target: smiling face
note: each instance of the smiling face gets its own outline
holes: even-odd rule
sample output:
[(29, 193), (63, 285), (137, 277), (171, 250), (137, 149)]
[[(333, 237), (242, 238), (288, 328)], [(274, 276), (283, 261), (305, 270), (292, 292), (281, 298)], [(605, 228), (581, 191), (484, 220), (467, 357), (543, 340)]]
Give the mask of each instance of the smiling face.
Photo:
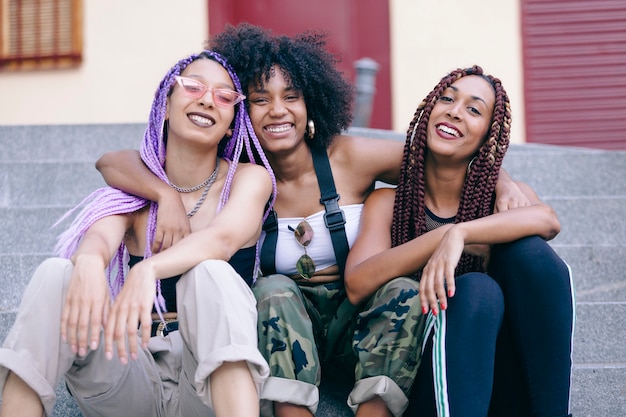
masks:
[(495, 91), (489, 82), (480, 76), (470, 75), (459, 79), (444, 91), (435, 104), (430, 115), (427, 132), (427, 141), (429, 152), (449, 156), (454, 156), (464, 160), (469, 160), (483, 142), (491, 124), (495, 101)]
[(209, 59), (197, 59), (187, 66), (181, 75), (200, 82), (209, 88), (202, 96), (196, 97), (187, 93), (181, 85), (175, 84), (167, 102), (166, 119), (169, 123), (168, 141), (175, 139), (194, 140), (204, 144), (209, 140), (217, 144), (230, 131), (230, 127), (234, 117), (235, 107), (231, 106), (217, 105), (213, 96), (213, 89), (224, 89), (235, 90), (232, 80), (226, 69), (216, 61)]
[(274, 154), (284, 151), (288, 151), (304, 141), (307, 122), (307, 112), (304, 98), (301, 92), (295, 90), (284, 76), (280, 68), (275, 66), (272, 72), (272, 76), (262, 86), (251, 86), (248, 91), (248, 96), (250, 116), (255, 132), (266, 152)]

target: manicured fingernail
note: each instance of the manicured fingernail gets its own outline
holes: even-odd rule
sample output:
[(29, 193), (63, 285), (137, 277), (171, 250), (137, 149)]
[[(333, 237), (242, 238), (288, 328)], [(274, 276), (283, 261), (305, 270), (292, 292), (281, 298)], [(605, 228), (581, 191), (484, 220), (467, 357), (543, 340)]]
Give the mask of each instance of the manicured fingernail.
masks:
[(98, 342), (96, 341), (92, 341), (90, 346), (91, 350), (96, 350), (98, 345)]
[(432, 308), (432, 314), (435, 316), (437, 316), (438, 312), (437, 311), (435, 308)]
[(107, 360), (111, 360), (113, 357), (113, 355), (111, 351), (107, 351), (105, 354)]
[(422, 307), (422, 314), (426, 314), (428, 310), (426, 307)]
[(452, 297), (453, 295), (453, 294), (452, 290), (448, 290), (448, 297)]
[(441, 306), (441, 310), (446, 310), (447, 307), (445, 303), (444, 305), (442, 302)]
[(78, 352), (78, 354), (80, 357), (84, 357), (86, 354), (86, 349), (82, 347), (81, 347)]

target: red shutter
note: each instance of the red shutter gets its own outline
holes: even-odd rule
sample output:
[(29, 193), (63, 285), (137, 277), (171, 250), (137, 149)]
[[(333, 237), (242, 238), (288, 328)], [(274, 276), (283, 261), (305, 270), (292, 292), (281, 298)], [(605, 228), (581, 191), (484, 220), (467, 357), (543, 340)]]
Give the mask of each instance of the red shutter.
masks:
[(381, 129), (391, 129), (391, 86), (389, 8), (389, 0), (323, 0), (305, 1), (283, 0), (210, 0), (209, 5), (209, 27), (210, 35), (221, 32), (226, 23), (236, 24), (242, 21), (272, 29), (274, 33), (291, 35), (311, 29), (326, 31), (329, 35), (328, 49), (342, 60), (337, 67), (346, 74), (350, 81), (355, 82), (354, 61), (366, 57), (373, 59), (380, 65), (376, 78), (376, 91), (373, 104), (370, 127)]
[(527, 141), (541, 143), (609, 149), (626, 149), (626, 0), (522, 0), (522, 27)]

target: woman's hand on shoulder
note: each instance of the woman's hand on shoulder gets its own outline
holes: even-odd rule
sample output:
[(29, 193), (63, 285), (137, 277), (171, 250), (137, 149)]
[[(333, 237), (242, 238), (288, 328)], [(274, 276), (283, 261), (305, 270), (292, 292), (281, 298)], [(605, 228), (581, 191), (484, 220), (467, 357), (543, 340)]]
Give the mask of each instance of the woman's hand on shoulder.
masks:
[(551, 240), (557, 236), (561, 229), (561, 225), (556, 212), (552, 207), (541, 200), (535, 192), (527, 183), (519, 182), (515, 182), (518, 187), (527, 197), (530, 202), (529, 207), (533, 209), (533, 213), (536, 213), (536, 217), (538, 221), (542, 226), (540, 231), (536, 234), (547, 240)]
[(191, 233), (190, 222), (181, 199), (177, 194), (169, 198), (163, 198), (158, 201), (157, 221), (156, 226), (155, 236), (152, 248), (152, 253), (157, 253), (165, 250), (172, 246), (189, 234)]
[(496, 193), (496, 200), (494, 210), (496, 213), (519, 207), (525, 207), (531, 205), (530, 199), (528, 196), (515, 181), (513, 181), (509, 174), (502, 168), (497, 182), (495, 191)]

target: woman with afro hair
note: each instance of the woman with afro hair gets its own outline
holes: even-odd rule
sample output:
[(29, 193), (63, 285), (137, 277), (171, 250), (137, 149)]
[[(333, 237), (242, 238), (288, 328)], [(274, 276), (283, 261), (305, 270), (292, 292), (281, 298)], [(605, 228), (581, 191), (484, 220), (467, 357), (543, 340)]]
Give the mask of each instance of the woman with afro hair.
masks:
[[(560, 232), (560, 224), (553, 209), (542, 202), (527, 184), (517, 183), (529, 200), (529, 205), (502, 211), (494, 208), (495, 186), (509, 141), (511, 117), (508, 97), (499, 80), (484, 74), (479, 66), (454, 71), (444, 77), (418, 107), (408, 131), (397, 189), (378, 189), (369, 196), (363, 208), (360, 231), (348, 257), (345, 280), (348, 296), (354, 304), (378, 297), (380, 292), (395, 281), (418, 281), (422, 323), (413, 343), (425, 350), (417, 360), (419, 369), (410, 406), (404, 416), (524, 416), (563, 417), (569, 414), (572, 342), (574, 318), (573, 288), (568, 267), (546, 243)], [(369, 321), (381, 313), (368, 307), (358, 314), (354, 346), (358, 352), (363, 340), (372, 337)], [(389, 314), (388, 321), (402, 319)]]
[[(272, 34), (269, 30), (247, 24), (227, 27), (208, 42), (208, 47), (224, 55), (233, 66), (246, 90), (248, 109), (253, 127), (276, 176), (278, 193), (274, 208), (275, 218), (262, 236), (261, 272), (253, 288), (257, 300), (259, 348), (270, 365), (270, 376), (261, 394), (262, 415), (292, 416), (313, 416), (318, 406), (321, 377), (344, 375), (353, 381), (357, 357), (352, 348), (352, 331), (355, 313), (360, 307), (351, 304), (346, 295), (343, 279), (345, 255), (357, 235), (363, 202), (378, 181), (397, 184), (403, 148), (402, 142), (385, 139), (373, 139), (343, 134), (350, 124), (353, 89), (336, 67), (336, 58), (325, 49), (325, 34), (310, 32), (291, 37)], [(97, 165), (109, 184), (160, 202), (165, 201), (174, 211), (179, 204), (177, 196), (157, 182), (148, 178), (132, 152), (121, 151), (103, 156)], [(384, 353), (374, 352), (379, 359), (366, 365), (378, 372), (392, 372), (391, 378), (399, 382), (400, 388), (385, 389), (363, 383), (355, 387), (364, 403), (379, 395), (397, 398), (406, 403), (417, 368), (413, 359), (415, 349), (406, 337), (406, 343)], [(380, 297), (381, 309), (397, 310), (404, 318), (400, 331), (410, 333), (420, 315), (407, 310), (408, 300), (396, 300), (390, 291), (388, 297)], [(318, 156), (331, 167), (320, 171), (331, 179), (337, 199), (325, 204), (321, 202), (323, 184), (317, 174)], [(527, 199), (510, 180), (499, 187), (503, 206), (514, 206)], [(179, 208), (178, 215), (168, 216), (173, 225), (163, 227), (166, 245), (185, 234), (185, 226), (175, 222), (183, 217)], [(343, 244), (335, 246), (334, 240), (335, 220), (345, 220)], [(387, 359), (405, 355), (408, 360), (389, 370), (382, 369)], [(377, 325), (394, 328), (399, 323), (389, 323), (382, 316)], [(410, 296), (417, 299), (416, 283), (407, 283), (414, 291)], [(325, 206), (335, 209), (329, 217), (325, 216)], [(366, 404), (351, 404), (355, 408), (368, 409)], [(370, 338), (370, 346), (377, 342)]]
[[(57, 257), (46, 260), (37, 269), (26, 290), (15, 323), (0, 350), (0, 385), (3, 389), (1, 416), (51, 416), (56, 399), (55, 388), (62, 378), (85, 416), (259, 416), (259, 392), (269, 373), (268, 365), (257, 348), (255, 299), (250, 288), (256, 259), (256, 248), (266, 210), (274, 197), (271, 170), (250, 125), (239, 80), (222, 56), (209, 50), (179, 60), (164, 76), (155, 94), (141, 149), (141, 159), (159, 181), (179, 194), (192, 232), (165, 251), (152, 253), (157, 219), (163, 214), (158, 204), (109, 187), (95, 190), (76, 208), (80, 210), (67, 230), (58, 237)], [(238, 162), (243, 152), (260, 165)]]

